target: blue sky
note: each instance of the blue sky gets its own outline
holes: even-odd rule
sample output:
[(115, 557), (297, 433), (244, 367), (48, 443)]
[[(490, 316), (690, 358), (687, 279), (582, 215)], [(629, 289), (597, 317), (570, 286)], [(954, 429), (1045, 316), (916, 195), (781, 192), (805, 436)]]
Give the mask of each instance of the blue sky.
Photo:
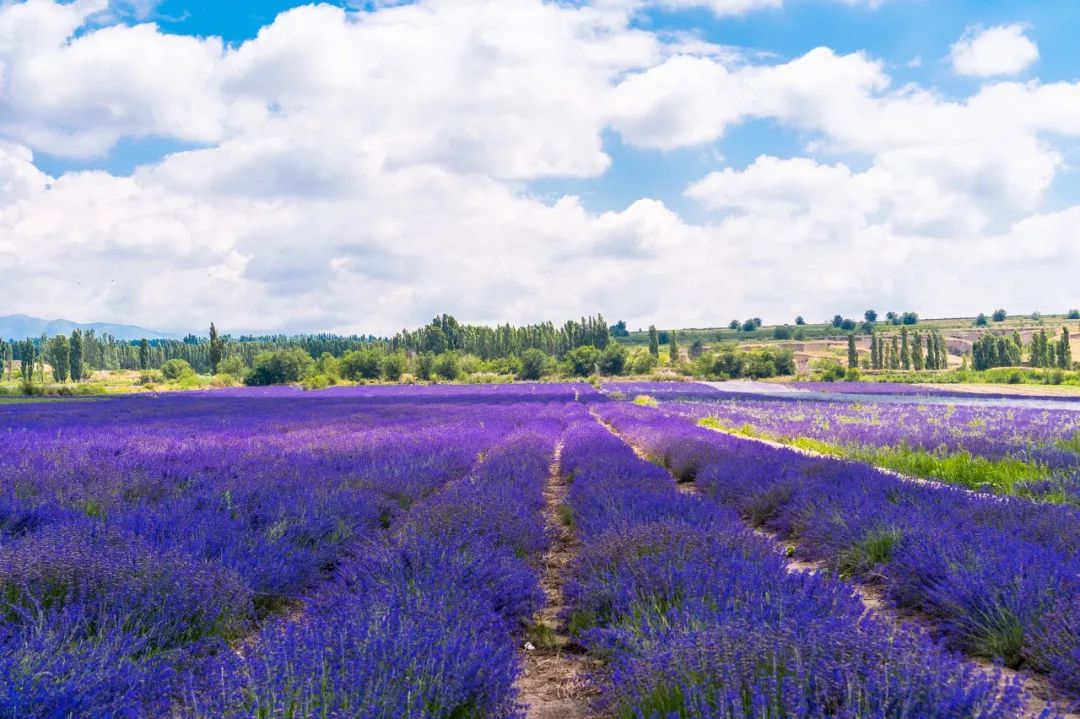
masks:
[[(1080, 261), (1070, 232), (1080, 214), (1080, 57), (1074, 50), (1080, 5), (1071, 1), (791, 0), (592, 0), (557, 4), (534, 0), (422, 0), (407, 4), (58, 0), (0, 1), (0, 35), (18, 39), (0, 52), (0, 254), (25, 286), (11, 310), (82, 320), (120, 320), (184, 330), (212, 316), (237, 329), (390, 331), (445, 310), (471, 321), (535, 321), (598, 311), (638, 324), (725, 324), (730, 317), (859, 314), (863, 304), (937, 314), (975, 313), (992, 304), (1053, 311), (1069, 301), (1067, 271)], [(86, 273), (75, 290), (55, 269), (57, 260), (76, 260)], [(17, 250), (29, 243), (45, 249), (30, 258)]]

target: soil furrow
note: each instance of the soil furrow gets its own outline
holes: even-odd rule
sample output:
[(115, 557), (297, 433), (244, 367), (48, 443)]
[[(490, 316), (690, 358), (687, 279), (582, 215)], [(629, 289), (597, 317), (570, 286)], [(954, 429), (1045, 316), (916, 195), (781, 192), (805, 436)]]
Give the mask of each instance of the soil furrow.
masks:
[(573, 643), (560, 619), (564, 606), (563, 591), (566, 567), (579, 550), (580, 541), (576, 536), (566, 508), (567, 482), (560, 469), (562, 442), (556, 447), (545, 493), (544, 518), (552, 542), (543, 559), (543, 574), (541, 582), (546, 598), (545, 606), (536, 616), (523, 648), (523, 671), (517, 682), (518, 700), (526, 709), (526, 719), (587, 719), (594, 717), (589, 708), (598, 692), (587, 676), (598, 664)]

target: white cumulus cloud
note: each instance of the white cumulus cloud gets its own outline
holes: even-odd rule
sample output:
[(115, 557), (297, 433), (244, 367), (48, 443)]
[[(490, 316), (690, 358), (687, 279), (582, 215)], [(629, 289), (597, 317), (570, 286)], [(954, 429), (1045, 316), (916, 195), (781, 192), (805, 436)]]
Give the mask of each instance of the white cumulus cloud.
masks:
[(972, 27), (967, 30), (962, 38), (951, 46), (951, 57), (954, 70), (961, 75), (983, 77), (1015, 75), (1025, 71), (1039, 59), (1038, 47), (1025, 33), (1027, 29), (1022, 23), (985, 28)]

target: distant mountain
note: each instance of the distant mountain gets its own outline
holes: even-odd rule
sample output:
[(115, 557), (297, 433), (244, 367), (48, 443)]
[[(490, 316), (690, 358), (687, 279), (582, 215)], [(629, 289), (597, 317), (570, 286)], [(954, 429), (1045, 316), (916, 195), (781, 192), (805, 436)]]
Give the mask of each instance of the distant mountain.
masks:
[(28, 337), (38, 337), (44, 334), (51, 337), (60, 334), (70, 334), (74, 329), (88, 330), (93, 329), (97, 335), (109, 334), (119, 340), (136, 340), (144, 337), (150, 339), (177, 339), (183, 336), (178, 334), (151, 330), (136, 326), (105, 323), (79, 323), (63, 319), (47, 320), (23, 315), (0, 316), (0, 339), (24, 339)]

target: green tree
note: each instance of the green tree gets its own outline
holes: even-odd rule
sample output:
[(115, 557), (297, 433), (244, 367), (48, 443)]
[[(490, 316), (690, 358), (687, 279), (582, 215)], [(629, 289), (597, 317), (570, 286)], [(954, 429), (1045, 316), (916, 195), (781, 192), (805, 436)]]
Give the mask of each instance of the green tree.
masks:
[(224, 354), (223, 342), (219, 336), (214, 323), (211, 322), (209, 333), (209, 358), (211, 374), (217, 374)]
[(150, 367), (150, 348), (148, 340), (143, 337), (140, 341), (138, 353), (139, 369), (146, 372)]
[(900, 337), (900, 362), (902, 370), (911, 370), (911, 357), (908, 331), (906, 326), (901, 328)]
[(185, 376), (195, 374), (194, 370), (188, 362), (179, 358), (174, 358), (163, 363), (160, 368), (162, 375), (166, 380), (175, 381), (180, 379)]
[(35, 350), (33, 340), (28, 338), (22, 344), (20, 350), (20, 372), (23, 382), (27, 384), (32, 384), (33, 380), (33, 369), (35, 358)]
[(924, 358), (923, 341), (921, 333), (915, 332), (912, 337), (911, 352), (911, 359), (913, 368), (918, 371), (924, 369)]
[(588, 376), (596, 372), (597, 368), (597, 364), (600, 356), (600, 350), (590, 345), (586, 345), (575, 348), (566, 354), (565, 359), (570, 373), (575, 376)]
[(456, 353), (452, 352), (447, 352), (436, 356), (433, 368), (436, 375), (443, 379), (450, 381), (458, 380), (462, 373), (460, 359)]
[(847, 345), (848, 367), (851, 368), (858, 368), (858, 353), (856, 343), (855, 335), (853, 332), (848, 334)]
[(407, 358), (403, 352), (393, 352), (385, 356), (382, 361), (382, 375), (384, 379), (395, 382), (399, 381), (406, 371), (408, 366), (408, 362)]
[(876, 311), (872, 309), (869, 309), (864, 312), (864, 320), (868, 323), (876, 323), (878, 315)]
[(70, 362), (70, 344), (67, 336), (63, 335), (58, 335), (51, 340), (49, 344), (49, 360), (52, 367), (55, 380), (61, 383), (66, 382), (69, 376)]
[(256, 357), (252, 368), (245, 379), (245, 384), (252, 386), (262, 386), (298, 382), (303, 379), (314, 366), (314, 359), (301, 347), (288, 347), (276, 350), (260, 352)]
[(80, 329), (75, 329), (71, 335), (69, 345), (69, 373), (73, 381), (77, 382), (82, 379), (83, 359), (83, 334)]
[(1005, 321), (1007, 317), (1007, 313), (1005, 309), (998, 309), (993, 312), (992, 316), (993, 322), (1001, 322)]
[[(522, 353), (521, 360), (521, 369), (519, 373), (519, 379), (535, 381), (540, 379), (544, 376), (549, 360), (548, 355), (541, 350), (536, 348), (531, 348)], [(655, 339), (655, 328), (650, 326), (650, 343)]]
[(421, 352), (416, 358), (417, 377), (425, 381), (429, 381), (433, 379), (435, 374), (434, 369), (435, 355), (430, 352)]
[(669, 360), (673, 365), (678, 363), (680, 358), (677, 338), (677, 334), (675, 330), (671, 330), (669, 333)]
[(804, 326), (806, 323), (804, 318), (800, 315), (795, 318), (795, 324), (798, 326)]
[(382, 366), (382, 353), (374, 349), (364, 349), (348, 352), (340, 358), (340, 370), (343, 377), (354, 381), (364, 379), (376, 379), (380, 377)]
[(976, 327), (984, 327), (988, 325), (988, 319), (985, 313), (980, 313), (975, 319), (974, 323)]
[(623, 374), (627, 360), (627, 350), (621, 345), (617, 343), (611, 343), (608, 347), (603, 350), (598, 358), (597, 365), (601, 374), (612, 376)]
[(649, 344), (648, 346), (650, 354), (655, 358), (659, 358), (659, 347), (658, 334), (655, 325), (649, 325)]
[(5, 341), (3, 343), (3, 361), (8, 381), (11, 381), (13, 377), (14, 350), (11, 342)]
[(899, 339), (898, 335), (892, 335), (891, 342), (889, 347), (888, 366), (889, 370), (896, 370), (900, 369), (900, 364), (899, 353), (900, 355)]
[(1072, 358), (1069, 332), (1067, 327), (1063, 327), (1061, 337), (1057, 345), (1057, 366), (1062, 369), (1070, 369), (1072, 364)]

